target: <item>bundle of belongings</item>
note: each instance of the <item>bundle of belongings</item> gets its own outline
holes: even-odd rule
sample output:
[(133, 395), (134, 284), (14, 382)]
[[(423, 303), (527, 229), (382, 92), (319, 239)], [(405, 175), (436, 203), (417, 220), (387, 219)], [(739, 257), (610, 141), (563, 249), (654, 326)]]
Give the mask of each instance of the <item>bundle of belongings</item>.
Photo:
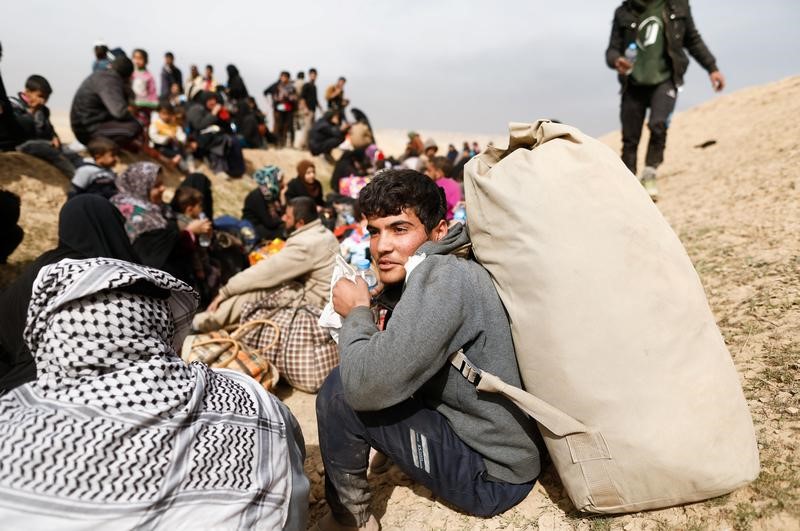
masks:
[(503, 393), (536, 420), (560, 477), (574, 505), (580, 510), (602, 513), (630, 512), (687, 503), (723, 495), (754, 480), (759, 472), (759, 458), (753, 424), (734, 365), (707, 302), (703, 287), (680, 241), (637, 180), (609, 148), (571, 126), (541, 121), (531, 124), (511, 123), (508, 149), (489, 147), (464, 167), (468, 227), (475, 257), (490, 272), (510, 318), (514, 343), (525, 391), (508, 385), (472, 364), (459, 352), (450, 361), (481, 391)]

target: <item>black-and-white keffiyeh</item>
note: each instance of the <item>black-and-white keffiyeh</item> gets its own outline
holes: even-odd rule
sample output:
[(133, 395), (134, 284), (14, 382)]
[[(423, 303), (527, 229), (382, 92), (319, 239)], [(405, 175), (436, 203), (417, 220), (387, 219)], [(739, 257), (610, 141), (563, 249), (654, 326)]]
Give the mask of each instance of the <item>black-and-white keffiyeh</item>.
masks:
[(34, 284), (24, 337), (37, 362), (38, 379), (0, 397), (0, 521), (3, 527), (18, 529), (156, 528), (277, 529), (286, 526), (293, 481), (290, 454), (297, 453), (291, 417), (281, 404), (251, 379), (229, 371), (213, 371), (200, 364), (185, 365), (174, 351), (186, 335), (198, 298), (190, 287), (162, 271), (112, 259), (64, 260), (41, 270)]

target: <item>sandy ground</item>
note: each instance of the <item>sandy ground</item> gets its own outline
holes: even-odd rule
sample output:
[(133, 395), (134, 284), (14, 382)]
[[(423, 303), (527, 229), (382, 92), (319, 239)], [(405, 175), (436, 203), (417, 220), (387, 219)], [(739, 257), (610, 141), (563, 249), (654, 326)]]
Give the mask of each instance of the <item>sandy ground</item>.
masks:
[[(435, 498), (427, 489), (411, 483), (397, 467), (371, 479), (374, 492), (373, 509), (385, 529), (575, 529), (579, 530), (692, 529), (800, 529), (800, 241), (800, 79), (793, 78), (723, 96), (676, 116), (671, 127), (665, 162), (659, 171), (660, 208), (685, 245), (703, 281), (712, 308), (739, 371), (757, 431), (762, 462), (762, 474), (752, 485), (720, 498), (683, 507), (614, 517), (594, 517), (574, 511), (552, 467), (546, 470), (528, 498), (509, 512), (489, 520), (460, 514)], [(29, 260), (55, 244), (57, 210), (63, 202), (67, 180), (46, 164), (16, 153), (0, 155), (0, 185), (21, 194), (23, 203), (22, 224), (28, 235), (7, 266), (0, 266), (0, 286), (8, 282)], [(308, 457), (305, 468), (312, 482), (311, 513), (312, 523), (326, 512), (314, 406), (314, 396), (282, 387), (277, 392), (299, 419), (305, 435)], [(220, 212), (238, 214), (243, 194), (253, 186), (250, 180), (226, 181), (214, 177), (215, 201)], [(275, 162), (288, 172), (304, 154), (298, 151), (247, 151), (250, 168)], [(447, 142), (473, 141), (503, 143), (503, 139), (459, 133), (420, 133), (434, 137), (444, 149)], [(379, 131), (375, 134), (389, 153), (405, 144), (404, 131)], [(617, 132), (602, 139), (616, 150), (620, 146)], [(696, 147), (711, 139), (717, 143), (705, 148)], [(170, 177), (167, 184), (176, 185), (178, 177)], [(318, 166), (319, 173), (331, 172)]]

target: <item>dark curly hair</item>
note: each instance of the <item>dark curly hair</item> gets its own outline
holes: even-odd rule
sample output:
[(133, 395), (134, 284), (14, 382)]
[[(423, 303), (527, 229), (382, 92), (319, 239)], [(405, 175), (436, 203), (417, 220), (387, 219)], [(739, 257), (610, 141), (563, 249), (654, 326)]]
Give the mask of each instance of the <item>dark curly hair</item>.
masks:
[(383, 217), (399, 215), (403, 210), (408, 208), (413, 211), (423, 224), (428, 232), (432, 231), (440, 222), (445, 219), (447, 210), (445, 196), (443, 190), (428, 177), (414, 170), (404, 169), (390, 169), (378, 173), (371, 182), (360, 191), (358, 205), (363, 215), (367, 217)]

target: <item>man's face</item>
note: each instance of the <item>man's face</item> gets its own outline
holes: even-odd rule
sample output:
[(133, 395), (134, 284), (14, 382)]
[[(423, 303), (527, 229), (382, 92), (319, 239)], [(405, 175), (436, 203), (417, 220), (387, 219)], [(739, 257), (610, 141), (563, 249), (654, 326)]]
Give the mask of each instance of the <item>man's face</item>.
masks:
[(206, 107), (209, 111), (213, 110), (216, 105), (217, 105), (217, 101), (216, 97), (209, 97), (206, 101)]
[(282, 219), (286, 226), (287, 232), (291, 232), (295, 227), (296, 221), (294, 215), (292, 206), (288, 206), (283, 214)]
[(40, 91), (36, 90), (32, 91), (25, 88), (24, 93), (26, 98), (29, 106), (31, 109), (35, 110), (45, 105), (47, 101), (47, 99)]
[(280, 82), (284, 84), (288, 83), (289, 81), (289, 76), (285, 74), (281, 74), (279, 77)]
[(169, 66), (172, 66), (174, 60), (172, 56), (166, 55), (165, 56), (165, 64)]
[[(442, 236), (439, 226), (430, 235), (413, 210), (406, 208), (399, 215), (383, 217), (367, 217), (367, 229), (370, 234), (370, 248), (371, 256), (375, 258), (381, 282), (386, 285), (400, 283), (404, 281), (406, 273), (404, 266), (408, 260), (422, 244), (430, 240), (439, 240)], [(446, 234), (446, 224), (443, 220), (440, 225), (444, 224)]]
[(317, 77), (317, 73), (315, 72), (310, 72), (309, 75), (309, 79), (312, 83), (313, 82), (315, 81)]
[(341, 80), (338, 80), (337, 85), (340, 89), (343, 89), (345, 85), (346, 82), (347, 81), (339, 79)]

